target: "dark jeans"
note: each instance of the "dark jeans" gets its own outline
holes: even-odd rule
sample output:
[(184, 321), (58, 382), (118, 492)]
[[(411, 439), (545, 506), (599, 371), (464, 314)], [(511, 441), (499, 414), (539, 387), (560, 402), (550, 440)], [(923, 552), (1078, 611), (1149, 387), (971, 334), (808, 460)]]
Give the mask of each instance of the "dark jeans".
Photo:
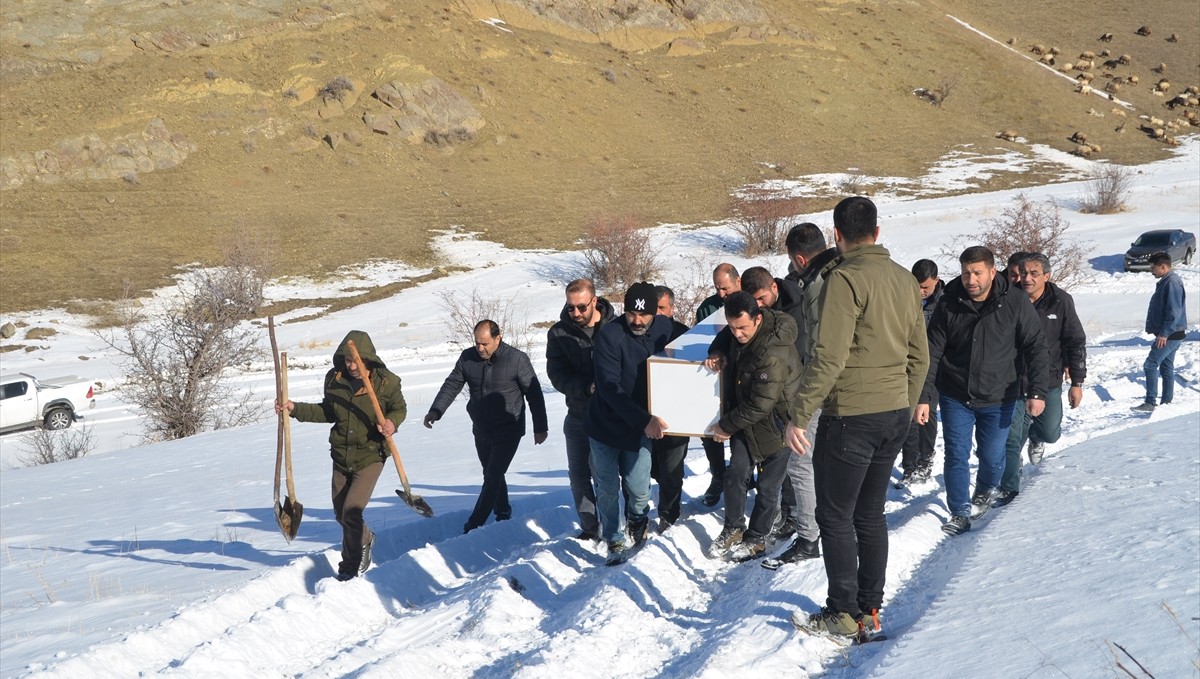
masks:
[(930, 402), (930, 417), (926, 424), (920, 425), (910, 419), (908, 432), (902, 446), (901, 465), (904, 472), (912, 472), (919, 466), (929, 466), (934, 455), (934, 449), (938, 431), (937, 412), (938, 408), (936, 392)]
[(813, 455), (817, 500), (816, 518), (820, 529), (823, 557), (828, 579), (827, 606), (855, 617), (882, 606), (888, 554), (888, 534), (884, 505), (893, 466), (907, 432), (910, 411), (905, 408), (894, 411), (842, 417), (822, 415), (819, 420)]
[(600, 527), (596, 507), (596, 499), (592, 479), (590, 463), (590, 441), (584, 429), (582, 416), (567, 415), (564, 420), (563, 429), (566, 448), (569, 485), (582, 530), (599, 535)]
[(703, 448), (710, 467), (710, 471), (714, 477), (724, 473), (726, 467), (725, 460), (725, 446), (723, 442), (718, 442), (711, 438), (707, 437), (701, 439)]
[(343, 529), (342, 556), (338, 572), (357, 573), (361, 564), (363, 543), (371, 536), (371, 532), (364, 522), (363, 514), (383, 469), (383, 462), (378, 462), (352, 473), (343, 473), (335, 467), (332, 476), (332, 501), (336, 520)]
[(490, 515), (494, 512), (497, 520), (505, 520), (511, 517), (512, 510), (509, 501), (505, 475), (518, 447), (521, 436), (511, 436), (498, 438), (475, 433), (474, 438), (477, 454), (483, 470), (483, 483), (473, 511), (463, 529), (469, 531), (484, 525)]
[(1000, 487), (1005, 469), (1005, 448), (1014, 418), (1015, 402), (1011, 401), (984, 407), (972, 407), (942, 393), (940, 399), (944, 445), (944, 481), (946, 489), (947, 507), (952, 515), (969, 517), (971, 512), (970, 461), (973, 433), (978, 464), (975, 486), (977, 492)]
[(757, 465), (753, 463), (743, 434), (737, 431), (730, 439), (730, 464), (724, 478), (725, 512), (724, 526), (745, 527), (745, 505), (750, 482), (757, 466), (758, 476), (754, 505), (745, 535), (745, 540), (761, 540), (770, 534), (779, 506), (780, 490), (787, 471), (788, 458), (792, 451), (786, 447), (772, 454)]
[(680, 436), (666, 436), (652, 442), (651, 478), (658, 482), (659, 492), (657, 509), (658, 517), (672, 524), (679, 520), (681, 509), (681, 502), (684, 473), (684, 463), (687, 452), (689, 438)]

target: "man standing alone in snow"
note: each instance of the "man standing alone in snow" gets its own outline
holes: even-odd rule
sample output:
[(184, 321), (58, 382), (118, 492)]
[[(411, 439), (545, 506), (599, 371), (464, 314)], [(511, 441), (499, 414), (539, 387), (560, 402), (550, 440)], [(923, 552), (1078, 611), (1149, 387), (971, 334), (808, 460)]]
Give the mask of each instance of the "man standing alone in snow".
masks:
[(1148, 307), (1145, 331), (1155, 336), (1148, 356), (1143, 366), (1146, 382), (1146, 397), (1142, 404), (1132, 409), (1138, 412), (1154, 412), (1158, 395), (1158, 382), (1160, 375), (1162, 380), (1161, 404), (1168, 404), (1173, 400), (1174, 382), (1173, 361), (1185, 335), (1187, 326), (1185, 289), (1179, 276), (1172, 271), (1172, 261), (1167, 253), (1158, 253), (1150, 258), (1151, 272), (1159, 280)]

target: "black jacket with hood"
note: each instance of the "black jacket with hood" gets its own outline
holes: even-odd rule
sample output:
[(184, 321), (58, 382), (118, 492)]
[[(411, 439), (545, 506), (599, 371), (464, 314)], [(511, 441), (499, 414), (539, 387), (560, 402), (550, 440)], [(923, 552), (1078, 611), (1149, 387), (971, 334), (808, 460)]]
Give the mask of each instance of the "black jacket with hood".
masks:
[(595, 334), (615, 317), (614, 308), (605, 298), (597, 297), (596, 307), (602, 316), (590, 335), (573, 321), (565, 309), (560, 313), (560, 320), (547, 331), (546, 368), (551, 383), (555, 389), (564, 395), (569, 415), (580, 418), (584, 417), (594, 381), (593, 348)]

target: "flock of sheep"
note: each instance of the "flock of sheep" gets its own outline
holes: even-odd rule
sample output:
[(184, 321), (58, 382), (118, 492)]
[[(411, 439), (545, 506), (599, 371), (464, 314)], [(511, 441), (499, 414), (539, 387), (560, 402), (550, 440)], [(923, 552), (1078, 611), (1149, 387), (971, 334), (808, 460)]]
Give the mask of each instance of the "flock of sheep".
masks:
[[(1058, 47), (1035, 44), (1029, 47), (1029, 51), (1038, 56), (1038, 61), (1065, 74), (1074, 74), (1076, 92), (1089, 95), (1099, 88), (1110, 97), (1120, 92), (1123, 87), (1137, 87), (1140, 82), (1139, 76), (1131, 72), (1118, 74), (1118, 70), (1132, 65), (1135, 59), (1129, 54), (1113, 55), (1109, 49), (1082, 51), (1075, 60), (1067, 61)], [(1180, 144), (1173, 135), (1186, 126), (1200, 127), (1200, 116), (1196, 113), (1200, 105), (1200, 86), (1191, 85), (1165, 102), (1165, 106), (1172, 111), (1183, 107), (1182, 117), (1167, 121), (1155, 116), (1142, 115), (1140, 129), (1149, 136), (1171, 146)], [(1087, 134), (1077, 131), (1068, 138), (1075, 146), (1071, 152), (1082, 157), (1088, 157), (1101, 152), (1101, 145), (1088, 142)], [(1150, 69), (1161, 76), (1150, 90), (1155, 96), (1166, 97), (1171, 91), (1171, 84), (1166, 77), (1167, 63), (1161, 63)], [(1019, 133), (1013, 130), (1005, 130), (995, 134), (999, 138), (1015, 142)], [(1148, 26), (1142, 26), (1134, 32), (1140, 36), (1150, 36), (1153, 30)], [(1113, 33), (1105, 33), (1098, 37), (1099, 42), (1107, 43), (1113, 40)], [(1181, 37), (1173, 32), (1166, 40), (1175, 44)], [(1113, 114), (1124, 117), (1126, 112), (1114, 107)], [(1123, 121), (1115, 131), (1123, 134), (1126, 126)], [(1015, 37), (1008, 40), (1010, 46), (1018, 45), (1019, 40)], [(1106, 81), (1102, 88), (1095, 82), (1098, 77)]]

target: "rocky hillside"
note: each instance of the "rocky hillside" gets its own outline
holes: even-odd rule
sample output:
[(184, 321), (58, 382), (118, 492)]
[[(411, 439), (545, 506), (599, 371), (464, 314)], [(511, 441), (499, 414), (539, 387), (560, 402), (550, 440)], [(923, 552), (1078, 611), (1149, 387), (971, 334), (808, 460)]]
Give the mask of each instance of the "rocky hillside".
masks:
[[(0, 263), (5, 273), (0, 312), (114, 296), (159, 285), (181, 264), (216, 261), (231, 241), (254, 239), (269, 247), (276, 275), (317, 274), (379, 257), (435, 265), (427, 245), (430, 231), (459, 227), (517, 247), (569, 246), (595, 215), (631, 215), (648, 223), (700, 221), (724, 216), (730, 190), (749, 183), (824, 171), (913, 176), (955, 147), (1023, 152), (1035, 142), (1121, 164), (1160, 158), (1195, 117), (1200, 68), (1200, 18), (1189, 1), (1162, 0), (1075, 12), (1025, 0), (994, 7), (964, 0), (925, 3), (764, 0), (495, 0), (308, 2), (301, 0), (97, 0), (89, 3), (26, 0), (4, 4), (0, 26)], [(1047, 179), (1046, 173), (994, 177), (988, 187)]]

